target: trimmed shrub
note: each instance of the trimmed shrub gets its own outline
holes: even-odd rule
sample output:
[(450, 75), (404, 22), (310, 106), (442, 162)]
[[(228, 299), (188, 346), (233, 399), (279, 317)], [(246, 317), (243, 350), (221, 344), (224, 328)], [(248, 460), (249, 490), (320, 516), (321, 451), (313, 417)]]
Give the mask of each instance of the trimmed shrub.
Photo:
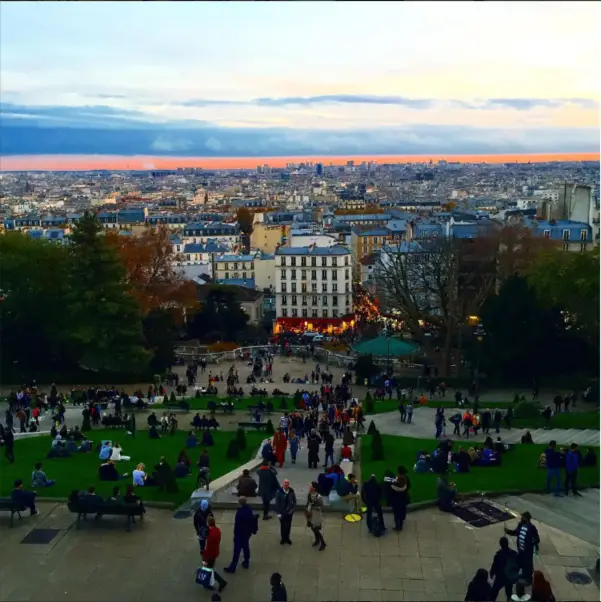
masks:
[(196, 390), (195, 394), (195, 398), (198, 399), (200, 399), (202, 397), (200, 391), (201, 390)]
[(177, 399), (174, 391), (172, 391), (169, 399), (169, 403), (174, 405), (177, 404)]
[(229, 459), (239, 459), (240, 450), (238, 440), (235, 438), (229, 442), (228, 447), (226, 453), (226, 457)]
[(371, 443), (372, 461), (380, 461), (384, 459), (384, 450), (382, 438), (380, 432), (376, 429), (372, 436)]
[(279, 409), (283, 410), (287, 410), (288, 408), (288, 402), (287, 398), (283, 397), (280, 399)]
[(372, 396), (370, 392), (368, 390), (368, 392), (365, 399), (365, 410), (367, 414), (373, 414), (375, 411), (375, 404)]
[(238, 444), (239, 448), (240, 451), (244, 451), (247, 447), (247, 443), (244, 429), (240, 428), (237, 431), (236, 436), (236, 440)]
[(527, 402), (521, 402), (515, 407), (514, 414), (514, 418), (531, 418), (538, 417), (540, 414), (541, 405), (537, 403)]
[(375, 431), (377, 431), (376, 425), (375, 424), (373, 420), (372, 420), (368, 426), (367, 435), (373, 435)]
[(271, 436), (272, 435), (275, 433), (275, 430), (272, 422), (271, 419), (269, 419), (266, 424), (266, 434)]

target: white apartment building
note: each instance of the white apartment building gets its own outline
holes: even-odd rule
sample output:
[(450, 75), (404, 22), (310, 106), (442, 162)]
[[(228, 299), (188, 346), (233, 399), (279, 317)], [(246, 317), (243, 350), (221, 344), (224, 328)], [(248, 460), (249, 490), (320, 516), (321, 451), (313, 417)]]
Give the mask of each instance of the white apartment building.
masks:
[(275, 254), (275, 272), (276, 318), (303, 318), (336, 319), (352, 314), (352, 263), (350, 250), (336, 244), (330, 247), (280, 247)]

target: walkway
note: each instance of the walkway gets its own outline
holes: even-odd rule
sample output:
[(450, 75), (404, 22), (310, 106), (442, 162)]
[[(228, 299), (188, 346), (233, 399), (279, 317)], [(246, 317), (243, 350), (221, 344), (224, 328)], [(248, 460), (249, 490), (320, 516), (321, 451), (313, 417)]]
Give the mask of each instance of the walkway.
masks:
[[(377, 428), (383, 434), (396, 435), (427, 439), (434, 439), (435, 433), (434, 421), (436, 409), (427, 407), (420, 407), (413, 412), (413, 424), (401, 423), (399, 411), (384, 413), (366, 417), (366, 424), (373, 420)], [(584, 429), (525, 429), (517, 428), (507, 429), (502, 427), (500, 435), (505, 443), (519, 443), (523, 434), (528, 430), (532, 435), (534, 443), (547, 443), (551, 440), (555, 440), (560, 445), (568, 445), (572, 443), (576, 443), (584, 447), (589, 446), (600, 446), (600, 434), (599, 430)], [(481, 433), (477, 436), (470, 436), (470, 441), (481, 442), (487, 437)], [(447, 420), (447, 435), (452, 434), (453, 426)], [(446, 417), (450, 415), (449, 410), (445, 410)], [(495, 436), (493, 431), (490, 436)]]

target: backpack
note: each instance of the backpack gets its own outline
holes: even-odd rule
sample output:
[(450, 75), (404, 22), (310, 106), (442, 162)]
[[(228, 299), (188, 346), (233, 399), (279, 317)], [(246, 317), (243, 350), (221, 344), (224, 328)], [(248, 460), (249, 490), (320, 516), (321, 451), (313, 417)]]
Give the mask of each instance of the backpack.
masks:
[(372, 516), (372, 522), (371, 533), (374, 537), (378, 538), (384, 535), (386, 530), (384, 524), (380, 520), (380, 519), (375, 512)]

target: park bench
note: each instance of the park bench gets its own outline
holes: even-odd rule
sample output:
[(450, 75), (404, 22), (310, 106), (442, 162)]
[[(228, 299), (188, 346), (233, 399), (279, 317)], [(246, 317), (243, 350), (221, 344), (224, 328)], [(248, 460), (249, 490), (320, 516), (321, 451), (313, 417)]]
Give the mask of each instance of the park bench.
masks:
[(26, 507), (16, 505), (11, 498), (0, 498), (0, 511), (10, 512), (10, 527), (13, 527), (14, 515), (17, 514), (20, 521), (22, 518), (20, 513), (26, 510)]
[(178, 401), (180, 402), (172, 403), (168, 402), (162, 404), (162, 409), (171, 410), (182, 410), (186, 412), (190, 412), (190, 404), (185, 401)]
[(251, 430), (253, 429), (258, 431), (262, 431), (266, 429), (267, 425), (267, 423), (259, 422), (240, 422), (239, 421), (238, 426), (244, 430)]
[(141, 506), (137, 504), (131, 504), (111, 502), (105, 502), (93, 504), (88, 503), (84, 500), (79, 500), (76, 502), (69, 502), (68, 507), (69, 511), (77, 515), (76, 529), (79, 529), (81, 518), (87, 521), (87, 515), (92, 514), (97, 516), (126, 516), (126, 530), (131, 532), (131, 523), (135, 521), (135, 517), (139, 517), (142, 521), (144, 513)]
[(260, 414), (264, 414), (271, 415), (273, 410), (273, 407), (270, 403), (262, 408), (259, 406), (248, 406), (248, 413), (252, 416), (255, 412), (259, 412)]

